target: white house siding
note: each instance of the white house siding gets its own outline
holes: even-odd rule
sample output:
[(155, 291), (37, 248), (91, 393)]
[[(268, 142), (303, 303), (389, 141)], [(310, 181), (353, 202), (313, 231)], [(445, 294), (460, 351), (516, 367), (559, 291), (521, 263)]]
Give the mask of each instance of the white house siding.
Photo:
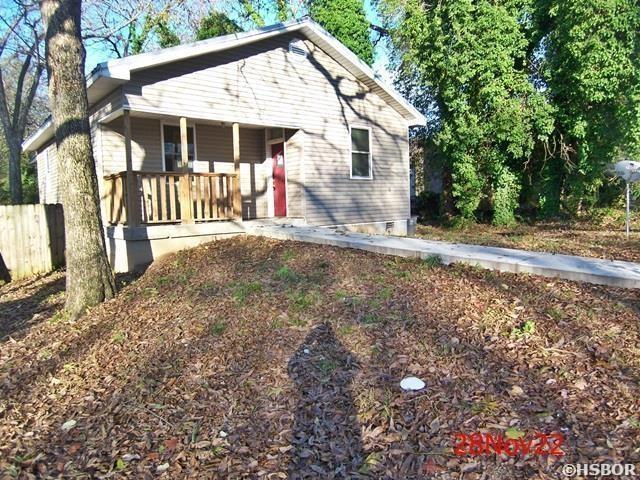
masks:
[(49, 142), (47, 145), (42, 147), (37, 153), (36, 157), (38, 177), (39, 202), (45, 204), (62, 203), (60, 184), (58, 176), (57, 153), (55, 142)]
[[(160, 133), (160, 121), (156, 119), (131, 117), (132, 170), (163, 171), (161, 138)], [(103, 176), (126, 170), (126, 165), (123, 116), (100, 126)]]
[[(294, 36), (282, 35), (254, 44), (132, 73), (130, 82), (123, 87), (128, 105), (134, 110), (165, 115), (299, 128), (304, 132), (304, 150), (303, 159), (305, 216), (308, 222), (316, 224), (352, 223), (397, 220), (409, 217), (409, 174), (407, 124), (398, 112), (321, 50), (306, 40), (310, 55), (305, 60), (288, 53), (288, 43)], [(349, 125), (369, 126), (372, 130), (373, 180), (350, 180), (350, 148)]]
[[(57, 149), (54, 138), (36, 152), (39, 193), (39, 203), (62, 203), (60, 187), (58, 177)], [(117, 88), (89, 109), (90, 127), (94, 157), (100, 190), (102, 196), (103, 183), (102, 178), (103, 174), (101, 139), (101, 134), (99, 120), (122, 106), (123, 97), (121, 88)], [(49, 164), (47, 169), (46, 152), (49, 152)]]
[(287, 205), (288, 207), (287, 216), (292, 217), (304, 217), (304, 203), (303, 196), (304, 194), (302, 168), (301, 167), (303, 159), (304, 133), (302, 130), (297, 130), (287, 129), (285, 133), (286, 141), (286, 154), (285, 163), (287, 186)]

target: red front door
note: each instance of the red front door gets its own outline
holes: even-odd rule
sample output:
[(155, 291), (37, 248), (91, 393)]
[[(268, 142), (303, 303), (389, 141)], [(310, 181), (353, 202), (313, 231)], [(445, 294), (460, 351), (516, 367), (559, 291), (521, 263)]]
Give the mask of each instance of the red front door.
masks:
[(278, 217), (283, 217), (287, 215), (286, 206), (286, 194), (285, 171), (284, 143), (271, 144), (271, 152), (273, 164), (273, 178), (274, 200), (274, 215)]

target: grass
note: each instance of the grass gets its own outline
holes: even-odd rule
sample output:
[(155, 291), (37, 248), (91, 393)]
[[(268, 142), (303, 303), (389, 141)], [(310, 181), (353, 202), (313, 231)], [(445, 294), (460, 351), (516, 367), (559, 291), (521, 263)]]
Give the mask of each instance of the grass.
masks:
[(262, 285), (260, 282), (252, 281), (245, 282), (243, 281), (239, 281), (234, 284), (232, 288), (232, 298), (239, 304), (244, 304), (248, 297), (252, 295), (262, 291)]
[(126, 336), (124, 332), (120, 331), (117, 331), (113, 333), (111, 340), (115, 343), (116, 343), (120, 344), (125, 342), (126, 340)]
[(289, 284), (295, 284), (300, 280), (300, 276), (287, 265), (283, 265), (275, 271), (275, 278), (280, 281)]
[(301, 328), (307, 326), (309, 322), (304, 318), (298, 315), (293, 315), (295, 316), (292, 316), (289, 322), (289, 325), (293, 327)]
[(318, 302), (318, 294), (312, 291), (310, 292), (298, 290), (295, 290), (288, 293), (289, 304), (291, 309), (296, 312), (302, 312), (310, 308)]
[(318, 363), (318, 367), (322, 373), (326, 376), (330, 375), (333, 371), (335, 371), (337, 367), (337, 363), (334, 361), (330, 359), (322, 358)]
[(442, 260), (440, 256), (436, 255), (431, 255), (422, 260), (422, 265), (427, 268), (434, 268), (438, 267), (442, 265)]
[(213, 336), (219, 336), (223, 334), (227, 329), (229, 325), (225, 322), (220, 320), (216, 320), (216, 321), (212, 323), (210, 327), (210, 331)]
[[(640, 412), (640, 300), (638, 292), (540, 277), (492, 272), (465, 266), (444, 267), (435, 261), (400, 260), (364, 252), (239, 236), (169, 256), (151, 265), (142, 277), (126, 285), (116, 298), (94, 308), (80, 320), (65, 319), (59, 310), (64, 300), (58, 289), (62, 276), (0, 287), (0, 325), (5, 335), (0, 346), (0, 473), (16, 477), (101, 477), (234, 478), (325, 477), (321, 472), (342, 472), (349, 478), (423, 478), (430, 469), (455, 478), (467, 478), (472, 461), (480, 478), (554, 478), (562, 463), (597, 463), (604, 452), (630, 462), (639, 462)], [(492, 456), (458, 457), (452, 453), (452, 436), (460, 431), (511, 434), (560, 431), (568, 437), (566, 455), (563, 459), (530, 457), (503, 463)], [(426, 392), (406, 393), (399, 388), (401, 378), (415, 374), (427, 383)], [(72, 419), (78, 423), (66, 433), (60, 427)], [(187, 284), (175, 280), (188, 275)]]
[(535, 326), (535, 322), (531, 320), (528, 320), (523, 323), (512, 330), (512, 336), (515, 336), (517, 338), (526, 338), (532, 336), (535, 332), (536, 327)]

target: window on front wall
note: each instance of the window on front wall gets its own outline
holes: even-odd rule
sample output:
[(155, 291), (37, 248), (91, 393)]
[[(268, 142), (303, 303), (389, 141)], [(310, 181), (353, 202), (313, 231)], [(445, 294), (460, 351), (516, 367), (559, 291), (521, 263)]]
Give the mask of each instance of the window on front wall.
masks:
[(371, 178), (371, 153), (370, 130), (365, 128), (351, 127), (351, 178)]
[[(164, 161), (165, 171), (177, 171), (181, 169), (181, 138), (179, 126), (165, 125), (163, 127), (164, 151)], [(188, 161), (188, 169), (192, 171), (195, 152), (194, 131), (193, 127), (187, 127)]]

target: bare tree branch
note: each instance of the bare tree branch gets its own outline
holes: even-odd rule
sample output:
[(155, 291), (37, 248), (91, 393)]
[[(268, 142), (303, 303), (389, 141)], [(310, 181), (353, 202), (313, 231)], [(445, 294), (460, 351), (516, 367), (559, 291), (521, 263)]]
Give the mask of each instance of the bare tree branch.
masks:
[(40, 52), (43, 35), (41, 27), (39, 11), (36, 4), (21, 0), (14, 0), (11, 7), (1, 7), (0, 22), (8, 27), (0, 40), (0, 55), (5, 57), (0, 65), (0, 122), (9, 154), (9, 183), (12, 203), (22, 203), (21, 155), (23, 139), (43, 72), (44, 62)]
[(22, 96), (25, 78), (29, 70), (31, 65), (32, 55), (27, 55), (23, 61), (21, 67), (18, 77), (16, 87), (16, 92), (15, 96), (14, 101), (12, 124), (15, 128), (18, 124), (18, 119), (20, 118), (22, 102)]

